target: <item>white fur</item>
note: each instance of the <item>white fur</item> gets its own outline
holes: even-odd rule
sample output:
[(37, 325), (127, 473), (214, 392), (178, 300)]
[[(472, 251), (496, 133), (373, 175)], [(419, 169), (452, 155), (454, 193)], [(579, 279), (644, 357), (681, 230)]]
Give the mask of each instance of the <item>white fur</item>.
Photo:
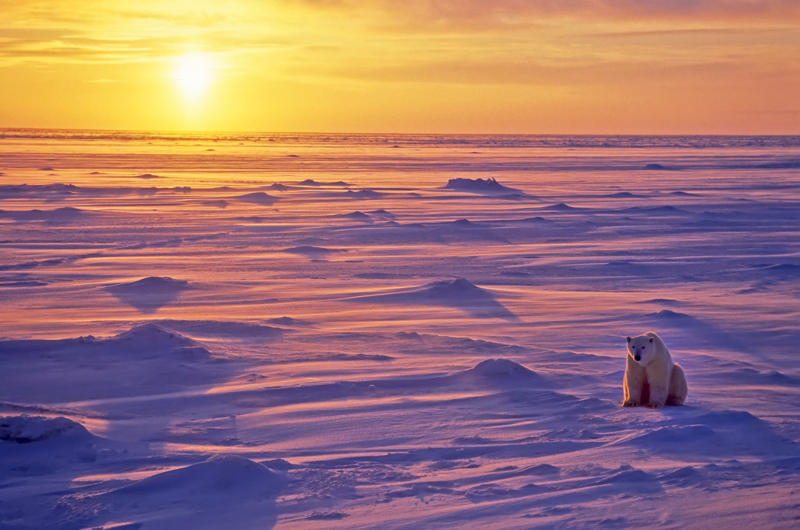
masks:
[(654, 408), (658, 408), (667, 405), (682, 405), (685, 401), (688, 390), (684, 372), (678, 364), (673, 363), (668, 349), (659, 336), (652, 331), (634, 338), (627, 337), (627, 355), (626, 368), (623, 382), (624, 398), (621, 406), (635, 406), (644, 405)]

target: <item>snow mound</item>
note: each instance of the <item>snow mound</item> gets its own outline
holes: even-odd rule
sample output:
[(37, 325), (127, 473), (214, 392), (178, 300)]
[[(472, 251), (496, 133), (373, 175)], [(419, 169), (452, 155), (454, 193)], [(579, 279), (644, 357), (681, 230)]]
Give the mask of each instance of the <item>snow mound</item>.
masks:
[(480, 179), (458, 178), (450, 179), (444, 188), (447, 189), (483, 194), (515, 194), (520, 193), (520, 190), (502, 185), (493, 176), (486, 179)]
[(694, 320), (695, 317), (693, 317), (690, 315), (666, 309), (662, 309), (662, 310), (656, 313), (651, 313), (647, 316), (666, 319), (677, 320)]
[(372, 219), (369, 215), (363, 212), (359, 211), (355, 211), (348, 213), (334, 216), (340, 218), (345, 218), (360, 221), (371, 221)]
[(271, 205), (279, 199), (264, 192), (254, 192), (241, 195), (234, 197), (234, 199), (244, 202), (252, 203), (262, 205)]
[(323, 258), (331, 254), (347, 251), (343, 249), (334, 249), (322, 247), (306, 245), (302, 246), (300, 246), (283, 249), (282, 252), (302, 255), (312, 259), (318, 259)]
[(154, 323), (145, 323), (133, 327), (107, 340), (112, 341), (117, 345), (131, 344), (135, 345), (144, 344), (151, 348), (165, 350), (197, 345), (197, 343), (191, 339), (182, 335), (169, 331)]
[[(95, 462), (100, 455), (111, 449), (106, 440), (92, 434), (81, 424), (65, 417), (48, 417), (21, 415), (15, 416), (0, 417), (0, 475), (5, 483), (13, 476), (21, 476), (26, 477), (48, 475), (64, 470), (74, 474), (75, 466)], [(44, 526), (31, 525), (31, 528)], [(6, 528), (1, 521), (0, 527)]]
[(510, 360), (501, 358), (489, 359), (482, 361), (470, 370), (463, 372), (463, 374), (490, 379), (538, 379), (540, 376), (531, 370), (520, 364)]
[(746, 411), (734, 410), (711, 411), (695, 417), (666, 424), (651, 431), (633, 437), (624, 443), (653, 449), (660, 452), (702, 455), (712, 455), (793, 454), (797, 452), (796, 444), (780, 435), (766, 422)]
[(723, 329), (715, 323), (709, 322), (685, 313), (678, 312), (663, 308), (660, 312), (647, 314), (648, 318), (653, 319), (660, 326), (673, 328), (676, 335), (683, 335), (692, 340), (701, 342), (718, 347), (723, 347), (735, 350), (741, 350), (745, 348), (739, 338), (733, 334)]
[(262, 339), (271, 338), (278, 338), (282, 336), (283, 330), (275, 327), (245, 322), (229, 321), (197, 320), (161, 320), (156, 323), (169, 329), (197, 335), (222, 336), (227, 336), (239, 338), (258, 338)]
[(133, 292), (153, 292), (173, 289), (178, 288), (184, 288), (188, 285), (188, 281), (184, 280), (177, 280), (170, 277), (147, 277), (133, 282), (121, 284), (113, 287), (118, 292), (124, 291)]
[(159, 179), (164, 177), (161, 177), (161, 176), (149, 173), (143, 173), (145, 174), (136, 175), (134, 178), (149, 180), (150, 179)]
[(664, 214), (683, 214), (687, 213), (686, 211), (671, 205), (662, 205), (664, 206), (650, 207), (633, 207), (622, 210), (623, 212), (630, 213)]
[(4, 218), (13, 220), (17, 222), (42, 221), (49, 223), (66, 223), (74, 221), (87, 215), (83, 210), (72, 207), (63, 207), (51, 210), (37, 210), (39, 209), (20, 211), (4, 210), (0, 210), (0, 218)]
[(711, 428), (703, 425), (688, 425), (686, 426), (679, 426), (661, 427), (642, 435), (635, 437), (632, 441), (637, 444), (652, 446), (679, 444), (695, 442), (706, 441), (715, 436), (716, 432)]
[(239, 500), (272, 498), (285, 487), (287, 481), (285, 476), (263, 465), (241, 456), (233, 455), (217, 455), (204, 462), (157, 474), (106, 494), (113, 497), (134, 495), (139, 503), (152, 499), (158, 500), (160, 503), (184, 500), (199, 504), (209, 501), (216, 502), (223, 497)]
[(775, 370), (765, 371), (761, 371), (751, 368), (741, 368), (739, 369), (721, 373), (717, 375), (730, 379), (739, 383), (754, 385), (789, 386), (796, 386), (800, 387), (800, 378), (790, 376)]
[(658, 163), (649, 163), (642, 167), (644, 168), (641, 169), (648, 170), (665, 170), (670, 169)]
[(387, 219), (394, 219), (396, 218), (395, 214), (392, 213), (384, 209), (376, 209), (378, 210), (373, 210), (368, 212), (369, 214), (380, 218)]
[[(200, 343), (188, 337), (171, 331), (151, 322), (135, 326), (114, 336), (99, 338), (90, 335), (81, 337), (50, 340), (18, 340), (0, 341), (0, 389), (4, 396), (24, 396), (26, 402), (48, 403), (164, 393), (189, 387), (208, 384), (227, 377), (231, 370), (230, 365), (214, 355)], [(14, 376), (1, 377), (5, 372)]]
[(222, 209), (228, 207), (228, 202), (223, 199), (213, 199), (207, 200), (200, 201), (200, 204), (204, 204), (203, 205)]
[(654, 482), (658, 480), (654, 475), (638, 469), (629, 469), (625, 470), (622, 470), (602, 480), (602, 483), (619, 483), (642, 482)]
[(379, 198), (384, 196), (384, 194), (370, 189), (363, 189), (358, 191), (348, 190), (344, 193), (347, 197), (355, 199), (370, 199)]
[[(560, 407), (564, 407), (566, 402), (570, 402), (570, 407), (576, 399), (572, 396), (552, 392), (546, 397), (542, 395), (543, 389), (552, 387), (551, 383), (543, 376), (516, 362), (505, 358), (492, 358), (481, 361), (471, 368), (443, 377), (441, 382), (458, 386), (475, 386), (485, 388), (494, 388), (500, 390), (504, 399), (514, 403), (536, 402), (537, 406), (541, 406), (550, 399)], [(497, 398), (499, 394), (492, 399)]]
[(349, 301), (383, 303), (434, 305), (457, 308), (475, 316), (490, 316), (514, 320), (516, 316), (495, 299), (494, 295), (489, 291), (481, 288), (463, 278), (433, 282), (418, 288), (402, 290), (383, 294), (363, 296), (348, 299)]
[(449, 281), (438, 281), (430, 284), (418, 292), (422, 295), (426, 296), (450, 298), (477, 297), (479, 298), (485, 295), (486, 291), (467, 280), (462, 278)]
[(94, 437), (83, 425), (64, 417), (49, 418), (34, 416), (22, 415), (18, 416), (0, 417), (0, 442), (9, 442), (23, 444), (55, 439), (59, 438), (84, 441)]
[(312, 323), (306, 320), (291, 318), (293, 317), (284, 316), (269, 319), (266, 321), (272, 324), (290, 326), (302, 326), (309, 325)]
[(559, 211), (572, 211), (580, 209), (578, 208), (562, 202), (545, 207), (541, 208), (542, 210)]
[(188, 288), (188, 280), (177, 280), (170, 277), (147, 277), (136, 281), (109, 286), (104, 288), (122, 302), (135, 308), (142, 313), (154, 313), (163, 306), (175, 300), (182, 291)]
[[(155, 323), (146, 323), (135, 326), (130, 329), (115, 336), (106, 339), (94, 340), (93, 345), (97, 351), (121, 354), (129, 357), (134, 356), (141, 358), (153, 357), (162, 359), (169, 357), (175, 357), (181, 360), (204, 360), (210, 357), (210, 352), (199, 343), (190, 338), (163, 328)], [(90, 349), (88, 344), (92, 339), (88, 339), (86, 350)]]
[(81, 209), (73, 207), (63, 207), (52, 210), (52, 216), (59, 217), (72, 217), (81, 215), (84, 212)]
[(304, 186), (349, 186), (350, 184), (346, 182), (342, 181), (328, 182), (316, 181), (312, 179), (306, 179), (297, 183), (297, 185)]

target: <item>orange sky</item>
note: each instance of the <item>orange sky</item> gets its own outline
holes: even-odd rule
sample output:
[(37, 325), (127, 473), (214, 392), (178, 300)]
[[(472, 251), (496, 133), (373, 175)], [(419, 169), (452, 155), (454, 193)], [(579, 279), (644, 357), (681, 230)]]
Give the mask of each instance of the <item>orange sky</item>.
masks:
[[(115, 129), (394, 132), (562, 133), (800, 133), (800, 0), (354, 0), (164, 1), (136, 0), (74, 1), (0, 0), (0, 127), (46, 127)], [(201, 72), (185, 74), (187, 58), (191, 57)]]

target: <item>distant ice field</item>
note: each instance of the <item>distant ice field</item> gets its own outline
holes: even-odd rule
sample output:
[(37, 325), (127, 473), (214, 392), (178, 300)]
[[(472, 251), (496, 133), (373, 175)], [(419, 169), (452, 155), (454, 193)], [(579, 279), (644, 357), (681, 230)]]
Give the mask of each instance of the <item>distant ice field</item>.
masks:
[[(142, 528), (405, 528), (702, 527), (712, 520), (720, 527), (795, 528), (800, 517), (800, 179), (800, 136), (501, 136), (145, 133), (6, 129), (0, 140), (0, 528), (76, 528), (132, 524)], [(689, 396), (685, 407), (621, 408), (626, 335), (657, 331), (688, 376)]]

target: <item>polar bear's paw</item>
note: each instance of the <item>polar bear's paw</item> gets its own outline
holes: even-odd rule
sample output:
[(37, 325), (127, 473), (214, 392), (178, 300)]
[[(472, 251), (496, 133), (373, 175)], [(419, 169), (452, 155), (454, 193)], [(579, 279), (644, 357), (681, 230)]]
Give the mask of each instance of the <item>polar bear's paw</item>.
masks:
[(635, 400), (629, 399), (626, 400), (622, 402), (622, 407), (627, 407), (640, 406), (641, 404), (640, 402)]

